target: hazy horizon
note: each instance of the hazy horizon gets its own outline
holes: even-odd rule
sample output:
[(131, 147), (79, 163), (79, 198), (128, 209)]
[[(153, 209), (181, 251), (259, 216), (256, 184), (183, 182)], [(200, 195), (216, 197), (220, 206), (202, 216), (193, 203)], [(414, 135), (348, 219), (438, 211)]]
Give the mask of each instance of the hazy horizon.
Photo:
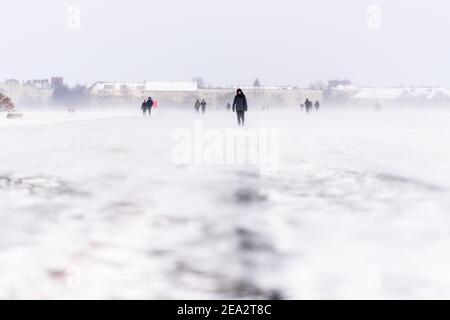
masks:
[[(374, 1), (347, 0), (345, 5), (328, 0), (305, 2), (282, 0), (277, 2), (232, 0), (224, 2), (197, 0), (188, 2), (177, 0), (144, 2), (136, 0), (111, 2), (103, 0), (54, 1), (46, 0), (38, 2), (18, 0), (4, 2), (5, 13), (0, 20), (0, 37), (5, 45), (0, 54), (1, 64), (0, 79), (12, 78), (25, 79), (63, 76), (69, 84), (100, 81), (189, 80), (197, 76), (216, 86), (251, 85), (256, 77), (265, 85), (288, 85), (307, 86), (313, 81), (346, 78), (357, 84), (373, 86), (428, 85), (450, 86), (448, 57), (450, 45), (445, 39), (450, 22), (446, 17), (450, 4), (442, 0), (422, 1), (417, 0), (401, 3), (384, 0)], [(366, 11), (371, 4), (380, 8), (379, 25), (371, 29), (366, 23), (374, 14)]]

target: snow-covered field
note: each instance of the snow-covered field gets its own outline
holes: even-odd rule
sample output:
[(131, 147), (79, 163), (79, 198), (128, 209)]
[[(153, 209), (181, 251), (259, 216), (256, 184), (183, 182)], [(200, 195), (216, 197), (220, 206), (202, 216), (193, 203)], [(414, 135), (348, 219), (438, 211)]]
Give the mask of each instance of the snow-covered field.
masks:
[(190, 112), (158, 110), (151, 118), (143, 118), (139, 112), (78, 112), (72, 115), (61, 112), (26, 113), (23, 119), (9, 120), (0, 115), (0, 298), (42, 298), (47, 299), (108, 298), (168, 299), (265, 298), (303, 299), (308, 298), (450, 298), (450, 110), (437, 109), (359, 110), (349, 108), (341, 110), (326, 110), (308, 115), (297, 111), (255, 111), (248, 113), (247, 129), (279, 129), (279, 171), (265, 174), (252, 165), (179, 165), (172, 163), (173, 133), (179, 129), (192, 130), (195, 121), (202, 121), (203, 128), (223, 130), (236, 127), (234, 114), (216, 111), (202, 116)]

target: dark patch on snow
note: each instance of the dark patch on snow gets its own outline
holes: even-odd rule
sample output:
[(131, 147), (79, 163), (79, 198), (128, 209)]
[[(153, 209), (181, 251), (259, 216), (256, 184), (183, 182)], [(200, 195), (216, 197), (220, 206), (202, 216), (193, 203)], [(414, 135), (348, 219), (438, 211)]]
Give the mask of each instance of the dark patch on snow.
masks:
[(50, 278), (54, 279), (55, 280), (62, 280), (66, 278), (67, 277), (67, 273), (66, 270), (60, 269), (48, 269), (47, 272)]
[(49, 176), (0, 176), (0, 190), (9, 191), (21, 191), (33, 196), (48, 197), (59, 195), (76, 195), (80, 196), (85, 194), (72, 188), (64, 181), (58, 178)]
[(125, 201), (119, 201), (111, 204), (106, 207), (103, 211), (112, 216), (120, 216), (125, 215), (127, 216), (132, 215), (136, 215), (144, 213), (144, 210), (139, 204), (131, 202)]
[(258, 190), (251, 188), (239, 188), (235, 193), (235, 200), (240, 204), (247, 204), (254, 203), (263, 202), (267, 200), (267, 196), (263, 194), (261, 194)]
[(226, 296), (230, 296), (234, 299), (254, 299), (275, 300), (279, 300), (283, 299), (283, 295), (280, 290), (274, 289), (264, 289), (249, 281), (245, 279), (237, 279), (239, 280), (229, 281), (227, 283), (223, 283), (219, 288), (220, 293)]
[(166, 256), (171, 253), (171, 251), (163, 249), (152, 249), (147, 252), (148, 255), (151, 256), (161, 257)]
[(261, 174), (259, 172), (249, 171), (238, 171), (237, 174), (238, 177), (241, 178), (259, 179), (261, 178)]
[(245, 228), (239, 227), (235, 231), (238, 237), (239, 246), (241, 250), (246, 251), (269, 251), (273, 252), (274, 250), (273, 246), (265, 240), (265, 239), (254, 232)]
[(187, 273), (192, 275), (201, 276), (206, 276), (207, 274), (206, 272), (197, 268), (196, 268), (187, 262), (185, 261), (177, 261), (175, 264), (175, 270), (174, 268), (175, 273), (179, 275), (181, 273)]
[(389, 174), (378, 174), (377, 176), (380, 180), (388, 182), (397, 184), (413, 186), (414, 187), (423, 189), (428, 191), (437, 192), (445, 191), (444, 187), (438, 186), (433, 184), (418, 180), (400, 176)]

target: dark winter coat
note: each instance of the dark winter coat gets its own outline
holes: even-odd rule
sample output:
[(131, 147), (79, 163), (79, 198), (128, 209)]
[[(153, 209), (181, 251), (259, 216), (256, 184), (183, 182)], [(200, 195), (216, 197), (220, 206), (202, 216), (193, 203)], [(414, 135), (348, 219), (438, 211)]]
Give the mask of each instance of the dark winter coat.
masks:
[(149, 99), (146, 104), (147, 109), (151, 109), (153, 107), (154, 103), (152, 99)]
[(244, 94), (240, 95), (236, 95), (232, 106), (233, 108), (233, 113), (234, 111), (239, 112), (246, 112), (247, 110), (247, 102), (246, 98)]

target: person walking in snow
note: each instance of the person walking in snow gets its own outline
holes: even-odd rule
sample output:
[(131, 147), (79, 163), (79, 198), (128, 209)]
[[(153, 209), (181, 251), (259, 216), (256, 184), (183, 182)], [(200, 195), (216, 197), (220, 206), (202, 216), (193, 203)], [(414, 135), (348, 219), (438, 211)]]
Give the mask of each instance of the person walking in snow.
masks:
[(205, 114), (206, 110), (206, 108), (207, 104), (205, 100), (203, 99), (201, 103), (202, 113)]
[(201, 107), (201, 103), (200, 103), (199, 99), (197, 99), (194, 105), (194, 108), (197, 113), (199, 113), (200, 107)]
[(232, 105), (233, 112), (236, 112), (237, 116), (238, 125), (240, 126), (244, 126), (245, 120), (245, 112), (247, 112), (248, 108), (247, 101), (246, 97), (241, 89), (237, 89), (237, 92)]
[(154, 103), (151, 97), (148, 97), (146, 104), (146, 109), (148, 112), (149, 117), (151, 114), (151, 110), (154, 104)]
[(309, 113), (311, 111), (312, 107), (312, 102), (307, 98), (305, 102), (305, 108), (307, 113)]
[(147, 105), (147, 99), (144, 99), (143, 103), (141, 105), (141, 109), (143, 113), (144, 117), (146, 115)]
[(316, 101), (314, 106), (315, 106), (316, 111), (319, 111), (320, 106), (320, 102), (318, 101)]

